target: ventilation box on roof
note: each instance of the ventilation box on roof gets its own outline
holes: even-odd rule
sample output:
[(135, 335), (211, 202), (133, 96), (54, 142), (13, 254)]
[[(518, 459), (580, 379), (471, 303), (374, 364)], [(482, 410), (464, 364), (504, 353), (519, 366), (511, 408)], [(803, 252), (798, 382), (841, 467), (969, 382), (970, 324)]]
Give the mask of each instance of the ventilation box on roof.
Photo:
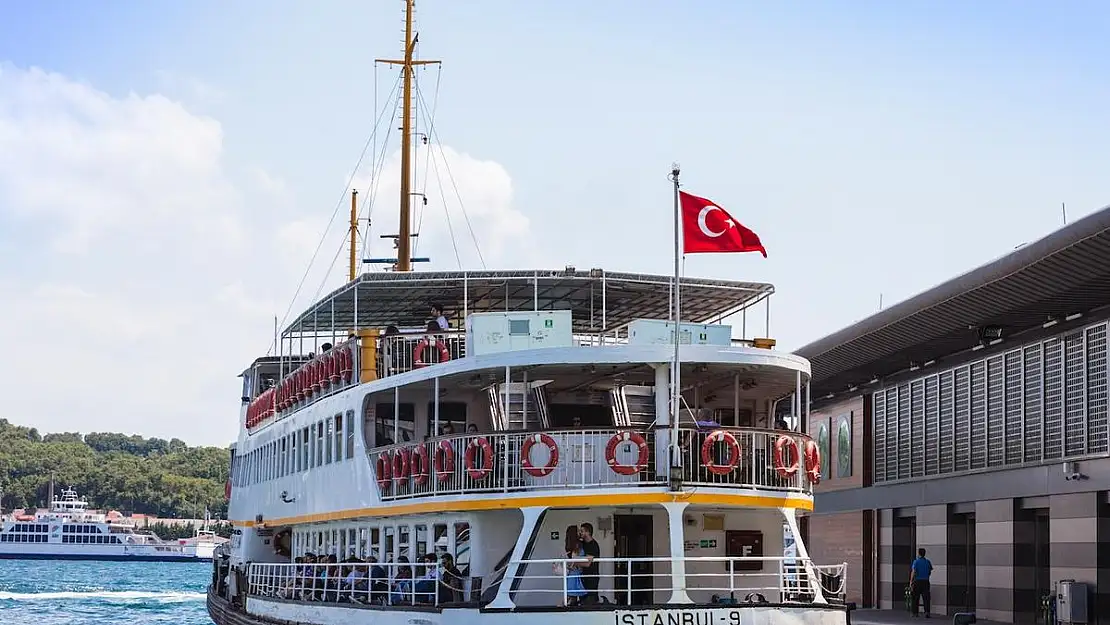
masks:
[[(663, 320), (638, 319), (628, 323), (628, 343), (636, 345), (661, 345), (668, 344), (673, 345), (674, 339), (674, 326), (671, 322)], [(682, 323), (680, 327), (679, 343), (683, 344), (731, 346), (732, 326), (721, 325)]]
[(507, 312), (475, 313), (469, 315), (466, 320), (467, 355), (477, 355), (553, 347), (573, 347), (571, 311), (567, 310), (553, 311)]

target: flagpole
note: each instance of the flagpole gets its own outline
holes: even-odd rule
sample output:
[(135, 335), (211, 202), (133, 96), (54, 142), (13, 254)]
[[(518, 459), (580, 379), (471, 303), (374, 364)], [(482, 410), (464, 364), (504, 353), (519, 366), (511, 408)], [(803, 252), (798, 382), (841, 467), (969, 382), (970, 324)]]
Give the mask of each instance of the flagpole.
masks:
[[(674, 277), (672, 318), (674, 335), (673, 356), (671, 367), (671, 406), (672, 430), (671, 443), (672, 469), (683, 467), (679, 444), (680, 400), (681, 378), (679, 353), (681, 316), (680, 309), (680, 276), (681, 238), (682, 234), (680, 212), (680, 166), (676, 163), (672, 165), (671, 178), (674, 188)], [(676, 476), (671, 474), (671, 484), (676, 483)]]

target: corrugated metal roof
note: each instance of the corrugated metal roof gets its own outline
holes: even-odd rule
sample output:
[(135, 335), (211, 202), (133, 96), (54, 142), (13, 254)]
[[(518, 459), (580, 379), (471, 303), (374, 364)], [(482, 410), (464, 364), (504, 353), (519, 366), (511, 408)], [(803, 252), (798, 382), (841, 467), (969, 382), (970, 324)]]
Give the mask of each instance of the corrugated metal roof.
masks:
[(850, 386), (905, 370), (913, 363), (922, 363), (967, 350), (978, 342), (978, 327), (999, 324), (1007, 336), (1039, 326), (1049, 320), (1110, 305), (1110, 207), (1105, 208), (1011, 253), (799, 349), (795, 353), (811, 360), (815, 395), (844, 391)]

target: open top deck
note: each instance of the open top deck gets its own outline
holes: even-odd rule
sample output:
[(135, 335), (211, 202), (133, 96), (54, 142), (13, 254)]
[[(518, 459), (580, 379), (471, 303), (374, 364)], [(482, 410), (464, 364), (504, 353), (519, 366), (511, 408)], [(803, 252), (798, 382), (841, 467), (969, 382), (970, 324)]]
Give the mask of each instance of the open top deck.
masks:
[[(666, 319), (670, 317), (673, 277), (621, 272), (615, 273), (596, 268), (584, 271), (569, 267), (561, 270), (462, 271), (448, 272), (383, 272), (365, 273), (324, 297), (293, 321), (283, 332), (287, 338), (309, 334), (344, 333), (353, 328), (420, 327), (426, 323), (429, 306), (437, 303), (457, 328), (469, 313), (534, 310), (538, 311), (571, 310), (575, 333), (597, 332), (624, 325), (635, 319)], [(775, 291), (772, 284), (682, 277), (680, 284), (682, 318), (686, 321), (700, 323), (723, 319), (767, 299)]]

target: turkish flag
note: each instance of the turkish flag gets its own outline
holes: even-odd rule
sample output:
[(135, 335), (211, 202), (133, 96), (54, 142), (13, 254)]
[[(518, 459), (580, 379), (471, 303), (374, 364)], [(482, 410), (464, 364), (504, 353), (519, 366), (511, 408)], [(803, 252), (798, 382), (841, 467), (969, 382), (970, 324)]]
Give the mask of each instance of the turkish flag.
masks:
[(767, 253), (758, 235), (735, 220), (722, 208), (709, 200), (680, 191), (680, 201), (683, 229), (683, 253), (730, 253), (759, 251), (766, 259)]

